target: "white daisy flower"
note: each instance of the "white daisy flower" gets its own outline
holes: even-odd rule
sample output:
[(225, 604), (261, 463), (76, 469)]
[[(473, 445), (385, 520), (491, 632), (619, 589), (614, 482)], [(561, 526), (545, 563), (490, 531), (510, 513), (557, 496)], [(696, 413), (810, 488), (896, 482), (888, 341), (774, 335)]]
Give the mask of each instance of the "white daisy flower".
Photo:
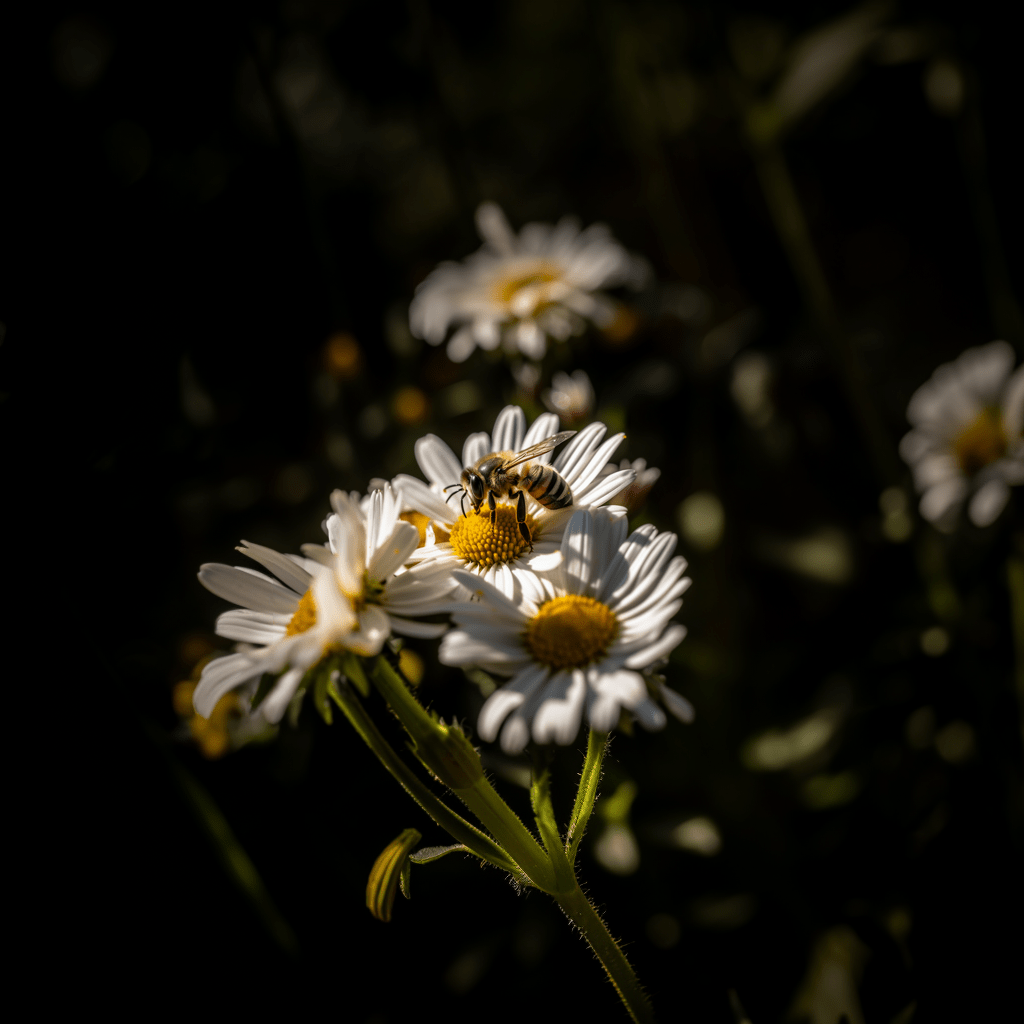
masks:
[(640, 286), (647, 275), (646, 264), (615, 241), (606, 226), (597, 224), (581, 231), (577, 221), (565, 217), (555, 226), (531, 222), (516, 236), (498, 205), (487, 202), (478, 207), (475, 221), (485, 245), (461, 263), (445, 262), (438, 266), (418, 287), (410, 308), (411, 332), (434, 345), (440, 344), (454, 325), (457, 329), (448, 342), (447, 353), (454, 362), (465, 361), (476, 346), (493, 351), (503, 340), (507, 350), (538, 360), (544, 356), (548, 337), (562, 340), (582, 332), (587, 320), (604, 327), (614, 319), (616, 305), (598, 289), (625, 284)]
[(356, 500), (337, 490), (331, 497), (334, 513), (326, 522), (330, 546), (304, 545), (304, 557), (290, 556), (245, 541), (239, 549), (272, 572), (277, 579), (253, 569), (215, 564), (202, 565), (198, 579), (213, 593), (242, 607), (219, 615), (216, 627), (218, 635), (252, 646), (208, 663), (192, 698), (198, 714), (208, 718), (221, 696), (266, 674), (281, 674), (259, 708), (268, 722), (279, 722), (307, 671), (329, 653), (343, 649), (367, 656), (377, 654), (392, 631), (414, 636), (438, 636), (447, 626), (412, 621), (409, 617), (445, 611), (453, 582), (429, 570), (412, 573), (403, 569), (419, 538), (415, 526), (399, 520), (399, 501), (388, 485), (372, 494), (365, 511)]
[(602, 423), (591, 423), (556, 451), (529, 460), (551, 466), (571, 489), (572, 505), (552, 511), (527, 494), (526, 527), (531, 539), (528, 543), (518, 525), (516, 504), (506, 499), (497, 500), (494, 524), (486, 502), (476, 512), (460, 481), (464, 467), (473, 467), (491, 452), (518, 452), (552, 437), (559, 428), (558, 416), (543, 413), (527, 431), (524, 411), (516, 406), (507, 406), (496, 419), (493, 437), (484, 432), (470, 435), (464, 443), (461, 462), (441, 439), (431, 434), (416, 441), (415, 456), (430, 485), (407, 475), (395, 478), (406, 502), (433, 521), (436, 541), (417, 549), (411, 557), (420, 572), (430, 563), (448, 573), (459, 568), (481, 575), (512, 598), (516, 592), (516, 581), (521, 575), (545, 571), (558, 565), (563, 532), (575, 510), (600, 506), (635, 479), (631, 467), (603, 476), (608, 459), (626, 435), (619, 433), (603, 441), (608, 428)]
[(906, 415), (914, 429), (901, 439), (900, 454), (911, 467), (917, 490), (922, 493), (920, 509), (922, 517), (947, 533), (955, 527), (961, 505), (969, 497), (967, 508), (969, 519), (980, 528), (993, 523), (1008, 502), (1010, 486), (1024, 483), (1024, 365), (1014, 372), (1015, 353), (1006, 341), (999, 341), (966, 350), (953, 362), (940, 365), (929, 380), (913, 394)]
[(589, 377), (584, 370), (577, 369), (570, 375), (560, 371), (552, 375), (552, 388), (546, 391), (542, 396), (543, 403), (550, 411), (557, 414), (566, 422), (572, 423), (588, 418), (594, 406), (595, 394)]
[(627, 508), (630, 515), (634, 514), (644, 503), (654, 484), (660, 478), (661, 470), (655, 467), (648, 467), (645, 459), (639, 458), (633, 460), (623, 459), (618, 467), (612, 464), (606, 467), (605, 474), (611, 474), (618, 470), (633, 469), (636, 478), (611, 499), (610, 504), (621, 505)]
[(692, 720), (693, 708), (656, 676), (642, 674), (666, 658), (686, 634), (685, 626), (668, 623), (682, 605), (681, 596), (689, 585), (684, 557), (672, 557), (677, 537), (645, 525), (628, 537), (625, 520), (603, 509), (575, 513), (563, 537), (561, 567), (546, 577), (524, 578), (522, 599), (515, 603), (493, 586), (460, 570), (455, 573), (467, 587), (473, 587), (481, 600), (456, 606), (452, 616), (458, 628), (444, 636), (439, 656), (445, 665), (476, 666), (511, 679), (488, 698), (478, 718), (478, 733), (487, 742), (500, 735), (502, 750), (513, 755), (522, 751), (532, 736), (534, 742), (568, 744), (574, 741), (585, 713), (589, 728), (606, 733), (618, 723), (622, 709), (629, 710), (646, 729), (657, 730), (665, 725), (665, 716), (652, 694), (684, 721)]

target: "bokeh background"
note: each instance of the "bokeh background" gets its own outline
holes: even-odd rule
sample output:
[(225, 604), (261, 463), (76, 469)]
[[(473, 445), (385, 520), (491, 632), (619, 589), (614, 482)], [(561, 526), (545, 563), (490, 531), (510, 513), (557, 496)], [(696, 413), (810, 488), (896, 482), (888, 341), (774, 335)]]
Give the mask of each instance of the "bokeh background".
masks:
[[(60, 899), (37, 923), (41, 957), (59, 935), (93, 999), (223, 1013), (327, 1005), (341, 1020), (385, 1022), (442, 1013), (494, 1019), (619, 1013), (594, 960), (550, 904), (455, 856), (414, 871), (414, 896), (384, 925), (364, 909), (365, 877), (379, 850), (406, 826), (445, 841), (348, 731), (306, 712), (272, 742), (206, 758), (173, 706), (173, 688), (213, 648), (217, 602), (194, 579), (201, 561), (230, 561), (241, 537), (288, 551), (320, 538), (329, 490), (413, 470), (413, 440), (433, 430), (457, 447), (513, 399), (535, 414), (554, 370), (586, 369), (596, 390), (595, 415), (630, 436), (621, 453), (663, 471), (638, 519), (680, 531), (694, 582), (680, 617), (691, 630), (670, 664), (668, 680), (696, 705), (696, 723), (614, 740), (605, 782), (606, 812), (583, 845), (582, 873), (666, 1020), (777, 1020), (911, 1020), (987, 1018), (1020, 972), (1021, 739), (1006, 562), (1021, 534), (1020, 496), (994, 528), (942, 537), (918, 520), (896, 452), (908, 397), (941, 361), (1000, 336), (1022, 351), (1018, 35), (1008, 5), (913, 3), (876, 11), (869, 43), (781, 142), (836, 312), (832, 329), (815, 315), (778, 235), (744, 125), (753, 98), (770, 93), (794, 39), (850, 9), (837, 3), (350, 2), (287, 0), (281, 3), (47, 6), (7, 39), (8, 97), (25, 140), (7, 161), (24, 176), (7, 191), (9, 245), (0, 413), (11, 450), (35, 452), (46, 502), (16, 545), (42, 542), (61, 566), (50, 593), (68, 653), (23, 686), (48, 694), (49, 725), (28, 724), (34, 758), (62, 766), (44, 801), (46, 871)], [(514, 226), (569, 214), (603, 223), (653, 267), (652, 284), (624, 301), (622, 328), (552, 345), (534, 391), (481, 351), (461, 366), (409, 335), (406, 312), (415, 287), (436, 263), (476, 249), (473, 211), (486, 198), (502, 204)], [(423, 699), (472, 723), (481, 696), (462, 674), (437, 667), (430, 644), (415, 644), (426, 665)], [(527, 813), (516, 765), (493, 762), (511, 801)], [(566, 812), (582, 745), (558, 755)], [(627, 852), (595, 859), (603, 832), (617, 823)], [(39, 723), (38, 697), (28, 696), (22, 721)]]

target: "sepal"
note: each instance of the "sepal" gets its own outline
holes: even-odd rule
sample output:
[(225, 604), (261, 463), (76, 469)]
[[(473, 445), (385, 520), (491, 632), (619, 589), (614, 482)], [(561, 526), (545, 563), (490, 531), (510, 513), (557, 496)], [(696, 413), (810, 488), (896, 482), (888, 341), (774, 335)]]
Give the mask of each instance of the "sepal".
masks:
[(375, 918), (385, 922), (390, 921), (394, 902), (400, 885), (404, 895), (409, 898), (410, 851), (418, 844), (423, 835), (412, 828), (405, 830), (381, 852), (370, 871), (366, 892), (366, 905)]

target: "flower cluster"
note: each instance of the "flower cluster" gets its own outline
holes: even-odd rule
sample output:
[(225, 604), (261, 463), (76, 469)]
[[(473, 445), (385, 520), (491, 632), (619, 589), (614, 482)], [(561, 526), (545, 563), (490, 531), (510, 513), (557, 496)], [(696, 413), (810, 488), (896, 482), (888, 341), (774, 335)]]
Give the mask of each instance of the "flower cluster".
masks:
[(540, 360), (545, 354), (548, 337), (561, 341), (582, 332), (587, 320), (603, 328), (614, 320), (617, 307), (600, 289), (622, 285), (641, 286), (647, 275), (647, 265), (618, 244), (603, 225), (593, 225), (582, 231), (572, 218), (563, 218), (556, 226), (528, 223), (517, 237), (500, 208), (493, 203), (480, 204), (475, 219), (485, 245), (461, 263), (443, 262), (419, 285), (409, 311), (412, 333), (438, 346), (454, 326), (446, 351), (454, 362), (464, 362), (476, 347), (491, 351), (503, 343), (507, 351)]
[(193, 697), (197, 713), (208, 718), (225, 695), (234, 692), (268, 723), (279, 721), (317, 665), (333, 652), (375, 656), (392, 634), (441, 640), (440, 661), (511, 677), (486, 701), (477, 724), (480, 736), (518, 754), (528, 742), (570, 744), (585, 719), (595, 731), (610, 731), (626, 712), (650, 730), (666, 723), (661, 704), (686, 722), (693, 716), (689, 704), (654, 673), (686, 634), (683, 626), (670, 624), (688, 584), (685, 559), (672, 556), (677, 538), (645, 526), (627, 536), (626, 507), (607, 504), (636, 483), (637, 469), (627, 461), (619, 467), (608, 461), (624, 437), (597, 423), (559, 435), (557, 415), (543, 414), (528, 428), (523, 410), (509, 405), (498, 416), (493, 432), (466, 437), (460, 460), (441, 439), (431, 434), (418, 440), (414, 453), (427, 481), (409, 476), (373, 481), (369, 495), (332, 493), (326, 543), (303, 545), (301, 555), (286, 555), (246, 541), (238, 548), (266, 571), (208, 563), (198, 578), (210, 591), (240, 607), (218, 616), (217, 634), (237, 642), (236, 652), (207, 663)]

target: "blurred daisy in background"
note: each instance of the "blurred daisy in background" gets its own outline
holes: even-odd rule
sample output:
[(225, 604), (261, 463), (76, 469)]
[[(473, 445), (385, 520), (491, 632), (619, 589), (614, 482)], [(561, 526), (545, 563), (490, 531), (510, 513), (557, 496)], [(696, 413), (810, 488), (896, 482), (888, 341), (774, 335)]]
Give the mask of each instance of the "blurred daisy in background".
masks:
[(633, 460), (623, 459), (619, 465), (609, 464), (605, 469), (605, 475), (610, 475), (619, 471), (632, 469), (636, 478), (610, 499), (610, 505), (620, 505), (626, 507), (630, 515), (635, 514), (644, 504), (655, 482), (660, 478), (661, 470), (655, 467), (648, 467), (645, 459), (639, 458)]
[(578, 369), (570, 375), (560, 371), (554, 373), (552, 377), (552, 387), (542, 395), (542, 401), (549, 410), (559, 416), (564, 423), (573, 424), (588, 418), (593, 409), (595, 398), (595, 394), (590, 379), (584, 370)]
[(277, 723), (297, 692), (306, 672), (333, 650), (350, 650), (363, 655), (377, 654), (392, 630), (414, 636), (438, 636), (446, 626), (416, 622), (406, 617), (442, 610), (453, 583), (428, 572), (404, 573), (404, 565), (420, 539), (415, 525), (399, 520), (399, 500), (388, 485), (372, 494), (366, 512), (355, 499), (336, 490), (332, 496), (333, 515), (327, 519), (328, 545), (303, 545), (304, 557), (283, 555), (268, 548), (243, 542), (239, 549), (275, 575), (271, 576), (248, 568), (214, 564), (202, 565), (199, 580), (213, 593), (241, 607), (218, 616), (216, 634), (249, 646), (207, 663), (192, 698), (197, 713), (208, 720), (224, 695), (267, 674), (279, 674), (259, 708), (267, 722)]
[(552, 466), (571, 487), (573, 501), (571, 507), (549, 510), (527, 495), (526, 524), (533, 544), (526, 542), (519, 529), (515, 503), (498, 499), (494, 524), (486, 502), (475, 512), (460, 484), (463, 467), (472, 467), (492, 451), (518, 452), (558, 433), (558, 416), (542, 413), (527, 431), (524, 411), (516, 406), (507, 406), (496, 419), (493, 436), (483, 432), (469, 436), (464, 443), (461, 462), (443, 440), (431, 434), (416, 441), (415, 456), (430, 485), (406, 474), (395, 478), (405, 502), (431, 519), (437, 541), (419, 548), (410, 556), (417, 572), (442, 572), (447, 576), (457, 568), (480, 574), (511, 598), (516, 592), (516, 577), (521, 573), (543, 572), (558, 565), (563, 533), (575, 510), (601, 506), (635, 479), (631, 467), (604, 476), (607, 461), (626, 435), (619, 433), (605, 440), (606, 425), (592, 422), (556, 451), (529, 460)]
[(939, 366), (930, 379), (913, 394), (906, 415), (913, 428), (901, 441), (900, 454), (912, 469), (916, 488), (921, 493), (920, 510), (922, 517), (947, 533), (955, 527), (961, 505), (967, 500), (967, 515), (976, 526), (985, 527), (994, 522), (1008, 502), (1011, 486), (1024, 483), (1024, 365), (1014, 372), (1015, 353), (1006, 341), (997, 341), (967, 350), (953, 362)]
[(410, 307), (411, 332), (436, 346), (455, 328), (446, 349), (454, 362), (465, 361), (476, 346), (491, 351), (504, 342), (505, 349), (538, 360), (544, 356), (548, 337), (562, 341), (585, 330), (587, 320), (602, 328), (615, 321), (618, 305), (599, 290), (622, 285), (641, 287), (649, 272), (643, 259), (629, 254), (612, 236), (605, 225), (595, 224), (581, 231), (577, 221), (566, 216), (556, 226), (530, 222), (516, 236), (500, 207), (487, 201), (478, 208), (475, 222), (485, 245), (461, 262), (443, 262), (419, 285)]
[(522, 751), (531, 738), (538, 743), (572, 744), (585, 716), (590, 728), (604, 733), (615, 726), (626, 709), (648, 730), (661, 729), (667, 720), (658, 700), (680, 719), (690, 722), (694, 709), (657, 676), (643, 674), (661, 663), (686, 635), (685, 626), (668, 623), (682, 605), (682, 595), (689, 585), (684, 557), (672, 557), (676, 536), (645, 525), (627, 538), (626, 520), (603, 509), (575, 512), (562, 538), (560, 567), (546, 577), (524, 576), (521, 600), (515, 602), (485, 581), (457, 570), (464, 585), (474, 590), (480, 601), (456, 606), (451, 615), (458, 628), (443, 637), (439, 657), (445, 665), (474, 666), (511, 679), (488, 698), (478, 717), (478, 733), (487, 742), (500, 735), (502, 750), (513, 755)]

